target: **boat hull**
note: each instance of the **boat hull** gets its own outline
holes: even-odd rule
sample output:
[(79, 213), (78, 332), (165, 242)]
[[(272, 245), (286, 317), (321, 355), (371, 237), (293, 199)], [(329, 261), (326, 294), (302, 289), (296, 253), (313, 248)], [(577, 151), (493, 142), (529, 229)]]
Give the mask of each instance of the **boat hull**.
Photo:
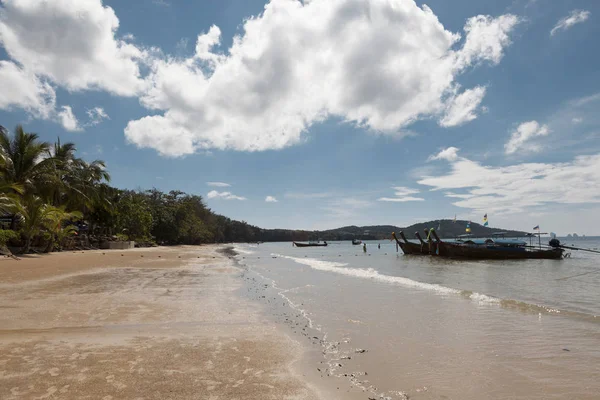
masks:
[(436, 256), (461, 259), (475, 259), (482, 260), (489, 259), (494, 260), (529, 259), (561, 259), (563, 255), (564, 250), (559, 248), (549, 249), (535, 249), (495, 246), (473, 246), (460, 244), (456, 244), (444, 242), (434, 242), (432, 245), (433, 250), (431, 254)]
[(429, 255), (430, 253), (429, 244), (422, 244), (410, 242), (403, 242), (399, 241), (397, 242), (404, 254), (409, 255)]
[(297, 247), (325, 247), (329, 244), (325, 243), (305, 243), (293, 242), (293, 244)]

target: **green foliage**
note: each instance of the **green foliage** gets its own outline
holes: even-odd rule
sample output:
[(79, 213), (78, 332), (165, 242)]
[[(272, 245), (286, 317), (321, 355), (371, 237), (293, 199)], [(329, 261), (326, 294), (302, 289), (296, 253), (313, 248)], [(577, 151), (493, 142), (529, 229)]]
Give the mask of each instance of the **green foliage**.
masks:
[(18, 233), (14, 231), (10, 230), (1, 230), (0, 228), (0, 246), (3, 246), (7, 244), (10, 240), (14, 240), (18, 238)]
[(144, 194), (132, 191), (123, 191), (119, 197), (116, 206), (116, 226), (117, 232), (127, 236), (129, 240), (144, 239), (148, 238), (152, 229), (153, 219), (148, 202)]
[(118, 241), (129, 241), (129, 236), (125, 234), (119, 233), (115, 235)]

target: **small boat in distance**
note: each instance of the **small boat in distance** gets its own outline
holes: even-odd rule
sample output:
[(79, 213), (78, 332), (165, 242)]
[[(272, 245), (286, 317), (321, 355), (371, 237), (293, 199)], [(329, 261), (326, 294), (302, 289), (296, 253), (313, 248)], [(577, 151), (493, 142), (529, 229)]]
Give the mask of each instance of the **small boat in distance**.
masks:
[(323, 247), (328, 246), (327, 242), (325, 241), (322, 242), (324, 243), (316, 242), (311, 242), (307, 243), (297, 242), (293, 241), (293, 246), (300, 247)]
[(352, 245), (358, 245), (362, 244), (362, 241), (357, 239), (353, 239), (352, 241)]

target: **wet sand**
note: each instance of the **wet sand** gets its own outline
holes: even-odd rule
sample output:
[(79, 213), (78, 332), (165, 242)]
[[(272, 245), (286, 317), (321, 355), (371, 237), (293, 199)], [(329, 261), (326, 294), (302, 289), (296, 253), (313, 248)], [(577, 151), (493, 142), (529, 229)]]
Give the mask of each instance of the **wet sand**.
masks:
[(263, 314), (259, 304), (236, 294), (241, 286), (241, 270), (215, 246), (205, 246), (66, 253), (0, 260), (0, 399), (11, 399), (320, 399), (318, 390), (306, 381), (295, 364), (304, 357), (305, 348), (284, 333)]

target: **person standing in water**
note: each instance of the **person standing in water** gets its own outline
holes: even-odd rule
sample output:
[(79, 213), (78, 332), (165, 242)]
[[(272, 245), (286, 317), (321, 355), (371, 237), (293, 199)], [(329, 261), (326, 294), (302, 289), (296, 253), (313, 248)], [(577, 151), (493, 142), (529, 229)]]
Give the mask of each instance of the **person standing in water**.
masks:
[(363, 243), (363, 252), (366, 253), (367, 252), (366, 243)]
[(378, 249), (380, 249), (380, 244), (378, 244)]

